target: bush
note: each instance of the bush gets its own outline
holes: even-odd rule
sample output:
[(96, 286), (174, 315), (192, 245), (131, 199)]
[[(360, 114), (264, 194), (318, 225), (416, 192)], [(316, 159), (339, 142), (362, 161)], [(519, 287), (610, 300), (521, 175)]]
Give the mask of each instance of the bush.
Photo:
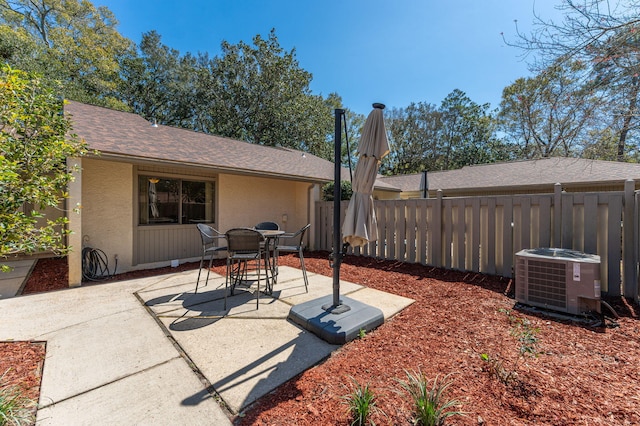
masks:
[(444, 424), (446, 418), (458, 415), (464, 415), (464, 413), (453, 408), (461, 403), (457, 400), (446, 400), (445, 395), (447, 388), (453, 383), (448, 379), (449, 375), (445, 376), (441, 381), (437, 376), (431, 383), (420, 370), (412, 372), (406, 371), (407, 377), (407, 381), (398, 380), (401, 386), (411, 398), (414, 404), (414, 424), (426, 426), (440, 426)]
[[(329, 182), (322, 187), (322, 199), (325, 201), (334, 201), (334, 192), (333, 194), (335, 183), (333, 182)], [(352, 186), (350, 181), (341, 181), (341, 200), (350, 200), (353, 192), (352, 190)]]

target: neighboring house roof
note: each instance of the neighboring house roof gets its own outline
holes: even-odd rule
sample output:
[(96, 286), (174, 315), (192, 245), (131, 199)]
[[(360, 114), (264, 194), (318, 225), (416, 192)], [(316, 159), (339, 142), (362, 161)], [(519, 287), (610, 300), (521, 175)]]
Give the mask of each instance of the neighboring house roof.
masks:
[[(163, 125), (154, 126), (139, 115), (76, 102), (68, 101), (63, 108), (72, 120), (73, 132), (86, 141), (90, 149), (99, 151), (102, 158), (116, 158), (143, 161), (151, 161), (211, 168), (217, 171), (238, 174), (246, 174), (303, 180), (322, 183), (334, 180), (334, 163), (311, 154), (287, 148), (262, 146), (232, 139)], [(379, 189), (398, 190), (387, 183), (380, 181), (374, 186)], [(342, 177), (348, 179), (348, 170), (342, 170)]]
[[(467, 166), (457, 170), (427, 172), (428, 189), (432, 191), (440, 189), (444, 191), (467, 190), (485, 190), (496, 189), (507, 190), (533, 188), (543, 186), (552, 186), (556, 183), (586, 186), (605, 183), (614, 184), (621, 184), (629, 178), (640, 182), (640, 164), (558, 157), (540, 159)], [(422, 173), (408, 175), (401, 175), (381, 178), (388, 184), (400, 188), (402, 192), (421, 191)]]

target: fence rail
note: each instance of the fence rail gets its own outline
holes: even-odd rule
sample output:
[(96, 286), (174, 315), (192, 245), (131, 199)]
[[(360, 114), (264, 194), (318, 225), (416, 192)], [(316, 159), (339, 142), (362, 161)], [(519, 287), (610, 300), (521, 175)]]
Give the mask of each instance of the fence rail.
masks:
[[(451, 269), (512, 277), (515, 254), (521, 249), (543, 247), (566, 248), (599, 255), (601, 259), (601, 286), (603, 292), (612, 296), (622, 295), (638, 300), (638, 228), (640, 197), (634, 190), (634, 181), (626, 181), (624, 191), (589, 193), (564, 193), (558, 183), (553, 194), (443, 198), (440, 192), (436, 199), (376, 200), (374, 204), (378, 225), (378, 240), (360, 248), (349, 248), (351, 254), (422, 264)], [(332, 250), (334, 202), (317, 202), (316, 209), (315, 241), (317, 249)], [(341, 202), (342, 223), (348, 202)]]

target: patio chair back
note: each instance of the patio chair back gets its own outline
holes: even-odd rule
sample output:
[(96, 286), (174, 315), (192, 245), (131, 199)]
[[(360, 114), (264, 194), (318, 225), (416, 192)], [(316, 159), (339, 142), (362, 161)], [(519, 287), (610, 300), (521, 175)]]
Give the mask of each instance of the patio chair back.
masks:
[[(246, 271), (247, 261), (258, 261), (257, 276), (256, 308), (259, 309), (260, 281), (260, 262), (263, 258), (266, 266), (265, 252), (263, 248), (265, 239), (263, 235), (257, 230), (248, 228), (234, 228), (226, 232), (227, 245), (228, 249), (226, 278), (225, 283), (225, 291), (224, 308), (226, 311), (227, 305), (227, 287), (231, 286), (232, 295), (236, 284), (241, 280)], [(233, 267), (235, 263), (238, 267)]]
[(285, 234), (280, 237), (281, 240), (293, 240), (293, 245), (279, 244), (276, 247), (276, 257), (278, 257), (280, 252), (298, 253), (300, 264), (303, 274), (305, 289), (308, 293), (308, 280), (305, 263), (304, 262), (304, 238), (306, 231), (310, 228), (311, 224), (308, 224), (292, 234)]
[(280, 228), (278, 224), (274, 222), (260, 222), (262, 223), (258, 223), (255, 227), (256, 230), (280, 230)]
[(259, 232), (253, 229), (247, 228), (235, 228), (226, 232), (227, 245), (229, 253), (250, 253), (254, 252), (258, 253), (262, 250), (261, 245), (264, 241), (264, 236)]
[(226, 251), (228, 247), (217, 245), (217, 242), (226, 236), (210, 226), (202, 223), (196, 225), (200, 235), (202, 243), (202, 251), (196, 286), (195, 292), (197, 293), (202, 269), (206, 256), (209, 255), (209, 265), (205, 282), (205, 286), (208, 285), (209, 276), (214, 255), (219, 252)]
[(199, 222), (196, 226), (199, 231), (203, 245), (213, 245), (216, 241), (216, 240), (224, 237), (224, 235), (216, 230), (210, 226)]

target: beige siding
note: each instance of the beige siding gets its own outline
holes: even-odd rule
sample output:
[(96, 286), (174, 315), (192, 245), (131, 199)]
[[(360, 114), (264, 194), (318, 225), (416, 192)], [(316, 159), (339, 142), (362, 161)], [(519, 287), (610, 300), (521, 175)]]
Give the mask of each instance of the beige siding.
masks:
[(110, 268), (114, 265), (114, 255), (119, 257), (119, 271), (129, 270), (132, 263), (133, 231), (132, 227), (133, 219), (133, 165), (94, 159), (84, 158), (82, 162), (82, 236), (83, 245), (102, 250), (107, 255)]

